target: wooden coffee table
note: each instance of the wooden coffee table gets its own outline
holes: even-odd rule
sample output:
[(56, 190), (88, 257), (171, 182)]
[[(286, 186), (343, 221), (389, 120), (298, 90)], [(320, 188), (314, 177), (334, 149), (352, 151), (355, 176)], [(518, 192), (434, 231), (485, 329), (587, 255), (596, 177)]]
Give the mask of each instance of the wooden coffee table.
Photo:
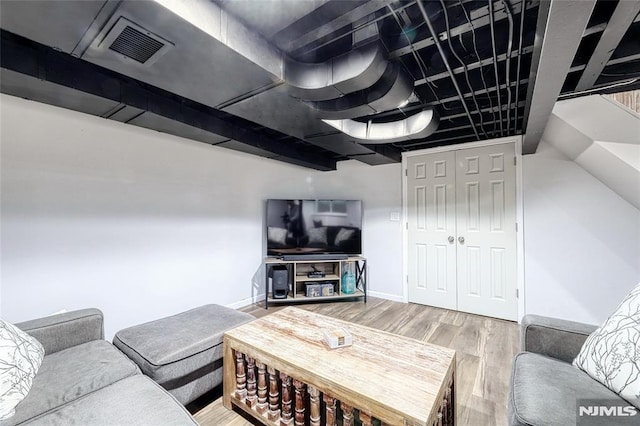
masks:
[[(353, 425), (354, 417), (359, 417), (363, 425), (371, 425), (373, 417), (387, 425), (453, 425), (455, 412), (454, 395), (455, 351), (430, 344), (317, 314), (293, 307), (289, 307), (226, 332), (224, 336), (224, 404), (228, 409), (237, 406), (263, 423), (276, 426), (292, 424), (334, 425), (339, 417), (344, 425)], [(343, 327), (352, 334), (353, 345), (345, 348), (331, 349), (323, 342), (323, 330)]]

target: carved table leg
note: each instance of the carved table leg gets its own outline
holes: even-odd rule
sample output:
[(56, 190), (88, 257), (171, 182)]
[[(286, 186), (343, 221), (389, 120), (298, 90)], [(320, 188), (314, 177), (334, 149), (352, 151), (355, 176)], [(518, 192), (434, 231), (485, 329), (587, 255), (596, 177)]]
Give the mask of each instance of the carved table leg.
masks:
[(310, 426), (320, 426), (320, 404), (319, 393), (320, 393), (318, 389), (312, 386), (308, 386), (308, 391), (310, 398)]
[(341, 407), (343, 419), (343, 426), (353, 426), (354, 424), (354, 420), (353, 407), (341, 402)]
[(361, 411), (359, 414), (359, 416), (362, 426), (372, 426), (372, 419), (371, 415), (365, 413)]
[(448, 390), (447, 389), (448, 412), (448, 421), (447, 426), (451, 426), (455, 425), (455, 390), (454, 383), (453, 379)]
[(252, 357), (247, 357), (247, 390), (246, 405), (250, 407), (254, 407), (256, 403), (256, 386), (255, 365), (255, 361)]
[[(448, 402), (448, 398), (445, 396), (444, 400), (443, 398), (442, 406), (440, 414), (442, 415), (442, 424), (444, 425), (448, 425), (448, 417), (449, 411)], [(447, 392), (448, 394), (448, 389)]]
[(304, 383), (294, 378), (293, 383), (295, 390), (295, 426), (305, 426), (305, 402), (304, 398), (305, 394)]
[(324, 394), (323, 399), (325, 403), (326, 409), (326, 426), (336, 426), (336, 399), (328, 395)]
[(291, 377), (290, 377), (283, 373), (280, 373), (280, 377), (282, 382), (282, 412), (280, 424), (283, 426), (286, 426), (292, 423), (292, 414), (291, 407), (292, 409), (291, 390)]
[(273, 422), (277, 421), (280, 416), (279, 401), (279, 397), (280, 397), (277, 380), (276, 371), (273, 367), (268, 367), (269, 379), (269, 406), (268, 419)]
[(241, 400), (246, 397), (246, 377), (244, 361), (244, 356), (240, 351), (235, 351), (236, 367), (236, 389), (235, 394), (237, 398)]
[(257, 370), (258, 374), (257, 383), (257, 404), (256, 409), (259, 414), (264, 414), (267, 410), (268, 406), (267, 401), (267, 392), (266, 371), (266, 367), (264, 363), (256, 361)]

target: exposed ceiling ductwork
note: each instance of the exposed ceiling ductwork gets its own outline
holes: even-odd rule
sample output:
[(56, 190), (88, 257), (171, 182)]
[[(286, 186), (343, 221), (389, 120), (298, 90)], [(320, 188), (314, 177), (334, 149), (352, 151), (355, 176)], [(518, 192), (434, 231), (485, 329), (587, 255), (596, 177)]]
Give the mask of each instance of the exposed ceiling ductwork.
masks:
[(409, 99), (413, 90), (413, 80), (409, 74), (396, 63), (389, 62), (383, 75), (376, 83), (366, 89), (350, 93), (335, 99), (306, 103), (316, 110), (318, 117), (330, 119), (344, 119), (361, 117), (394, 109)]
[[(331, 170), (337, 161), (350, 158), (374, 165), (397, 162), (404, 151), (526, 133), (527, 152), (535, 151), (537, 137), (557, 96), (567, 97), (640, 87), (639, 5), (599, 0), (580, 17), (583, 33), (569, 50), (563, 40), (562, 23), (548, 14), (548, 1), (498, 0), (408, 1), (272, 0), (241, 2), (218, 0), (88, 0), (83, 2), (2, 0), (0, 16), (3, 41), (14, 45), (2, 53), (2, 92), (76, 109), (116, 120), (322, 170)], [(566, 71), (553, 66), (553, 56), (565, 58)], [(581, 1), (565, 0), (556, 6), (570, 9)], [(144, 88), (143, 98), (132, 87)]]
[(323, 120), (324, 122), (349, 135), (354, 138), (370, 144), (377, 143), (384, 143), (404, 141), (408, 139), (420, 139), (428, 137), (437, 129), (439, 122), (439, 118), (437, 113), (434, 109), (430, 108), (414, 114), (402, 120), (384, 123), (362, 122), (348, 119), (342, 120)]
[(288, 85), (292, 96), (308, 101), (322, 101), (337, 98), (345, 94), (369, 88), (382, 78), (387, 67), (387, 62), (382, 44), (377, 41), (354, 49), (337, 57), (321, 63), (303, 63), (287, 57), (284, 62), (284, 82)]

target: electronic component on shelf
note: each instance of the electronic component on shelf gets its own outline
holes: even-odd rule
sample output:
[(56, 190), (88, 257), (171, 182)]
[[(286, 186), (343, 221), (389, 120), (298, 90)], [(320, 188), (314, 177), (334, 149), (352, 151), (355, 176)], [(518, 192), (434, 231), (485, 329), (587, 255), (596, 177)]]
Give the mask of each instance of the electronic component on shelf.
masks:
[(307, 277), (310, 278), (324, 278), (325, 276), (325, 272), (321, 271), (311, 271), (307, 273)]
[(321, 282), (309, 282), (305, 284), (306, 288), (305, 289), (305, 295), (308, 297), (334, 296), (334, 284), (329, 282), (325, 283)]

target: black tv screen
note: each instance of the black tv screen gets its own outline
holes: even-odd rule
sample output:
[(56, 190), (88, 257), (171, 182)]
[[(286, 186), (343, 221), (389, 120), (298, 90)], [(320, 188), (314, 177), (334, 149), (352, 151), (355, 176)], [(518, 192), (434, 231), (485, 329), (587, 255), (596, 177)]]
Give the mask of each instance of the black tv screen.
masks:
[(272, 199), (267, 201), (266, 214), (266, 224), (267, 254), (273, 256), (315, 254), (319, 253), (356, 255), (362, 252), (361, 236), (362, 228), (362, 202), (358, 200), (280, 200)]

